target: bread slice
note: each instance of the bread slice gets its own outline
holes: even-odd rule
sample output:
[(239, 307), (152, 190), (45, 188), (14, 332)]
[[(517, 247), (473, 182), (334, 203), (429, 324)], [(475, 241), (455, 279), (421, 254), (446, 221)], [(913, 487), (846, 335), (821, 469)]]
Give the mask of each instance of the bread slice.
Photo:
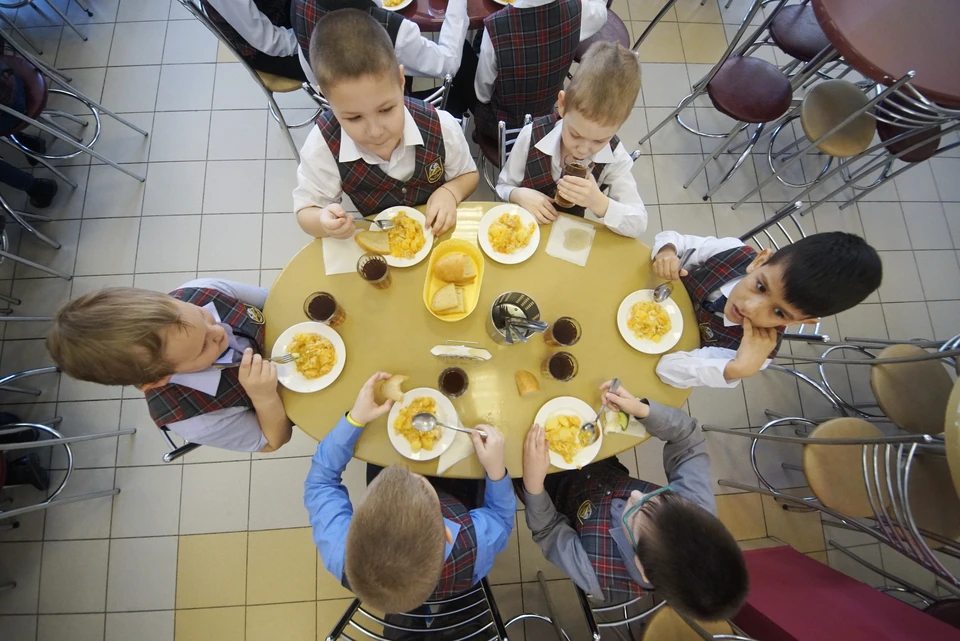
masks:
[(534, 375), (528, 371), (524, 370), (520, 370), (515, 373), (515, 379), (519, 395), (522, 397), (531, 395), (540, 391), (540, 387), (538, 381)]
[(454, 313), (461, 304), (461, 299), (457, 294), (457, 289), (455, 285), (451, 284), (447, 284), (439, 289), (433, 296), (430, 307), (434, 312), (441, 313)]
[(436, 260), (433, 269), (434, 275), (445, 282), (463, 285), (473, 282), (477, 276), (477, 269), (472, 259), (466, 254), (462, 252), (452, 252)]
[(403, 393), (401, 386), (409, 377), (405, 375), (394, 375), (390, 378), (380, 383), (380, 393), (383, 398), (398, 402), (402, 402), (403, 398)]
[(384, 255), (390, 254), (389, 238), (387, 231), (361, 231), (353, 237), (359, 246), (368, 252)]

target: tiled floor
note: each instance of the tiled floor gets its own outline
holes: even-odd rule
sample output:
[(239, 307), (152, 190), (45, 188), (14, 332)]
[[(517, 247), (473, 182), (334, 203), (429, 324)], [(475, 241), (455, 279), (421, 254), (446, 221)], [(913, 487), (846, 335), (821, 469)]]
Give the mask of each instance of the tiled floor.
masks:
[[(23, 404), (23, 397), (0, 392), (5, 409), (35, 421), (63, 415), (67, 435), (137, 426), (139, 435), (75, 446), (77, 469), (67, 492), (78, 493), (117, 485), (121, 495), (29, 515), (17, 530), (0, 532), (0, 579), (16, 579), (18, 588), (0, 594), (0, 637), (5, 641), (184, 641), (324, 638), (349, 597), (318, 564), (300, 497), (314, 442), (300, 433), (277, 454), (251, 456), (202, 448), (173, 464), (160, 464), (161, 445), (138, 392), (49, 377), (36, 382), (43, 392), (35, 404)], [(55, 0), (91, 38), (83, 43), (70, 29), (50, 25), (29, 7), (7, 14), (44, 48), (44, 59), (70, 71), (78, 87), (152, 133), (146, 140), (107, 118), (97, 149), (148, 177), (144, 185), (84, 156), (63, 164), (80, 188), (61, 191), (45, 229), (64, 244), (57, 252), (12, 230), (12, 246), (24, 256), (76, 274), (69, 283), (9, 263), (0, 268), (0, 288), (24, 299), (19, 313), (46, 316), (70, 298), (106, 285), (133, 285), (166, 291), (196, 276), (214, 275), (269, 286), (289, 258), (307, 241), (289, 210), (297, 163), (269, 118), (260, 92), (207, 32), (172, 0), (90, 0), (95, 16), (88, 19), (71, 0)], [(933, 160), (843, 212), (830, 204), (805, 221), (811, 230), (846, 229), (862, 233), (882, 251), (887, 277), (881, 291), (862, 306), (827, 321), (825, 331), (834, 336), (949, 337), (960, 327), (960, 156)], [(634, 170), (651, 218), (646, 242), (665, 227), (691, 233), (739, 235), (790, 198), (791, 192), (775, 184), (735, 212), (728, 206), (768, 171), (757, 159), (707, 204), (699, 200), (707, 182), (702, 176), (686, 192), (680, 185), (711, 144), (682, 133), (674, 124), (654, 136)], [(714, 1), (682, 0), (642, 47), (644, 81), (641, 100), (620, 135), (629, 147), (660, 121), (721, 53), (748, 3), (738, 0), (726, 11)], [(929, 576), (864, 537), (821, 526), (818, 515), (786, 512), (754, 493), (725, 493), (717, 497), (721, 516), (745, 548), (771, 545), (776, 538), (869, 583), (879, 579), (828, 547), (829, 538), (852, 546), (875, 564), (899, 571), (931, 589)], [(505, 616), (543, 608), (535, 572), (545, 571), (564, 626), (575, 640), (586, 635), (570, 583), (541, 557), (520, 514), (515, 532), (490, 577)], [(696, 390), (687, 409), (708, 424), (738, 428), (761, 425), (764, 408), (817, 413), (817, 401), (780, 375), (764, 374), (731, 391)], [(44, 325), (6, 326), (0, 374), (51, 363), (43, 345)], [(716, 477), (757, 484), (746, 462), (748, 440), (714, 434), (708, 439)], [(626, 454), (623, 461), (642, 478), (663, 482), (659, 443), (651, 441)], [(659, 10), (661, 0), (615, 0), (613, 7), (637, 36)], [(310, 116), (310, 104), (298, 95), (278, 97), (291, 122)], [(722, 119), (704, 103), (686, 115), (702, 127), (722, 127)], [(346, 481), (356, 500), (362, 491), (362, 467), (353, 462)], [(764, 471), (776, 483), (801, 484), (774, 465)], [(859, 373), (851, 382), (859, 401), (870, 392)], [(16, 208), (24, 206), (22, 194), (0, 189)], [(529, 628), (528, 639), (547, 638), (545, 629)], [(492, 200), (489, 190), (481, 185), (473, 199)], [(767, 460), (796, 453), (769, 450)]]

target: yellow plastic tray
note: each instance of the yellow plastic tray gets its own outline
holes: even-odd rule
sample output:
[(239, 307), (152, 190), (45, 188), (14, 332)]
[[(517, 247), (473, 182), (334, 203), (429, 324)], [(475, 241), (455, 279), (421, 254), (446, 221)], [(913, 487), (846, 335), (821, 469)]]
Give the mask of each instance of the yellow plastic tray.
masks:
[[(477, 306), (484, 273), (484, 258), (482, 253), (476, 245), (467, 241), (458, 239), (450, 239), (437, 244), (431, 254), (424, 286), (424, 304), (431, 313), (439, 319), (448, 322), (453, 322), (461, 320), (471, 314)], [(461, 313), (443, 315), (435, 313), (431, 308), (429, 304), (435, 293), (447, 283), (433, 276), (433, 269), (436, 261), (451, 252), (461, 252), (467, 254), (474, 262), (477, 269), (477, 276), (474, 282), (463, 287), (466, 311)]]

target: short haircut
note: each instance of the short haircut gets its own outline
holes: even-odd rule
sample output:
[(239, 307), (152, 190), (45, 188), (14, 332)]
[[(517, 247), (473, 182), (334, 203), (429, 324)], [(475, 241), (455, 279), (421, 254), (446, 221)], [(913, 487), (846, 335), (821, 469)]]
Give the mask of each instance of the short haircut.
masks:
[(811, 318), (830, 316), (856, 306), (880, 286), (882, 278), (882, 265), (879, 255), (862, 237), (845, 232), (826, 232), (812, 235), (786, 246), (774, 253), (767, 265), (782, 265), (784, 294), (785, 300)]
[(63, 372), (76, 379), (107, 385), (143, 385), (156, 382), (174, 372), (174, 366), (163, 358), (163, 340), (159, 331), (171, 326), (183, 326), (174, 298), (167, 294), (135, 288), (107, 288), (80, 297), (64, 305), (56, 315), (46, 341), (48, 351)]
[(691, 501), (673, 493), (662, 494), (648, 506), (643, 506), (647, 517), (642, 523), (642, 533), (637, 543), (636, 552), (647, 579), (661, 596), (678, 612), (700, 621), (711, 621), (730, 618), (740, 609), (747, 597), (749, 582), (744, 557), (734, 538), (719, 519)]
[(346, 538), (345, 571), (350, 589), (366, 604), (385, 613), (402, 613), (415, 609), (426, 601), (435, 590), (444, 566), (445, 527), (437, 494), (419, 476), (395, 464), (383, 470), (369, 487), (363, 503), (356, 508)]
[(311, 36), (309, 54), (310, 63), (322, 92), (328, 90), (339, 83), (368, 76), (396, 75), (399, 83), (399, 66), (390, 37), (382, 25), (365, 12), (357, 9), (347, 8), (329, 12), (318, 21)]
[(604, 126), (621, 126), (632, 113), (641, 85), (641, 71), (639, 59), (634, 52), (616, 43), (598, 41), (589, 47), (573, 75), (564, 96), (565, 108), (577, 111), (589, 120)]

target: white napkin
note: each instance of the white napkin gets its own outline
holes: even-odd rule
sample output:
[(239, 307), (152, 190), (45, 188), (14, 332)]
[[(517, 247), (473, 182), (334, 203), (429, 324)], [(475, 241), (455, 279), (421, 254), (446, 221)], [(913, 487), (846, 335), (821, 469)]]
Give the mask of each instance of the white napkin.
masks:
[[(355, 272), (359, 258), (366, 252), (357, 244), (353, 238), (347, 239), (336, 239), (328, 237), (323, 237), (322, 244), (325, 274), (330, 275)], [(362, 231), (358, 229), (356, 233)]]
[[(454, 465), (464, 459), (473, 454), (475, 450), (470, 435), (463, 432), (457, 432), (456, 436), (448, 449), (439, 457), (438, 461), (437, 476), (442, 475)], [(459, 427), (463, 427), (462, 423), (458, 423)]]
[[(546, 253), (557, 258), (585, 267), (587, 263), (596, 229), (594, 225), (578, 221), (566, 216), (560, 216), (552, 225), (550, 236), (546, 249)], [(570, 247), (571, 242), (575, 247)]]

